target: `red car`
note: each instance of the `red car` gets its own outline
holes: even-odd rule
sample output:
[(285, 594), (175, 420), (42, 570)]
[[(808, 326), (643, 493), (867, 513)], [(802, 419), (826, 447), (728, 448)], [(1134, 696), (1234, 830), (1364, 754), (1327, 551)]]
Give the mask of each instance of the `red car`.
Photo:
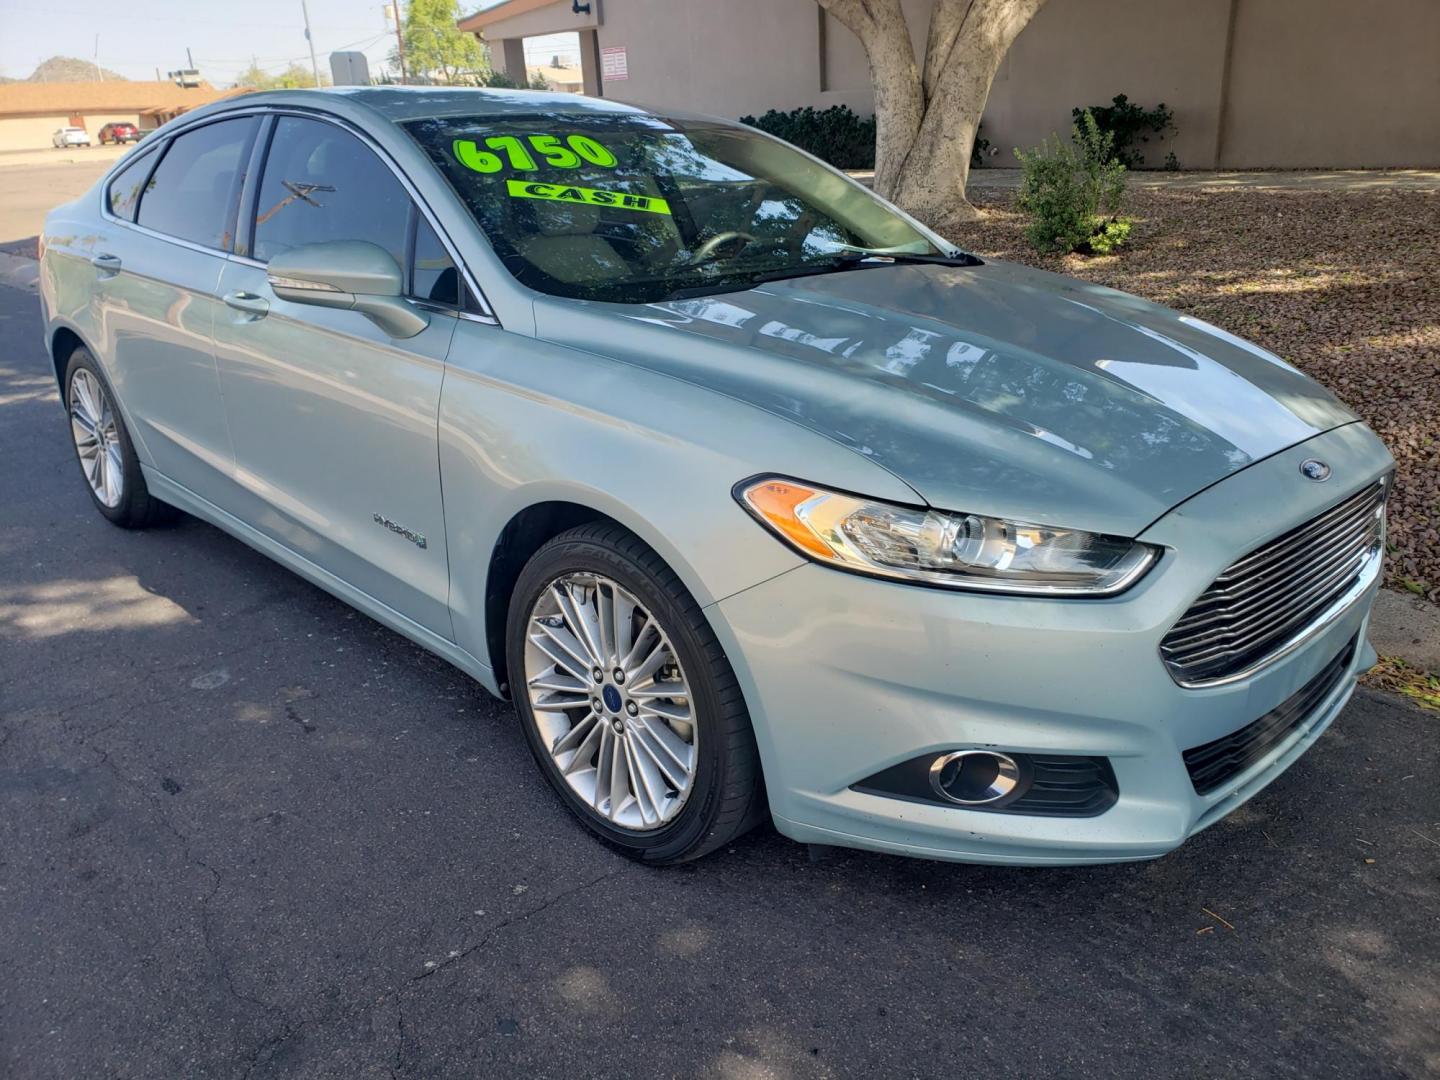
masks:
[(101, 145), (112, 142), (117, 144), (127, 142), (138, 142), (141, 137), (136, 125), (126, 122), (107, 123), (102, 127), (98, 135), (98, 141)]

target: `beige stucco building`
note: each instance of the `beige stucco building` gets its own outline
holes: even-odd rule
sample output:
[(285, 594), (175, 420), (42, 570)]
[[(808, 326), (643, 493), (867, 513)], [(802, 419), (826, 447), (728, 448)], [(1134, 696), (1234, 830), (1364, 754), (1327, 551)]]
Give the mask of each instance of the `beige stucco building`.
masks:
[[(1185, 168), (1440, 166), (1440, 0), (1051, 0), (1018, 39), (996, 78), (984, 119), (984, 134), (1003, 151), (996, 164), (1013, 164), (1009, 148), (1035, 144), (1052, 131), (1067, 131), (1074, 105), (1106, 104), (1117, 92), (1144, 106), (1164, 101), (1174, 112), (1178, 133), (1149, 154), (1155, 164), (1171, 149)], [(872, 111), (868, 69), (858, 40), (810, 0), (506, 0), (460, 22), (490, 44), (496, 64), (523, 74), (523, 38), (562, 31), (579, 32), (585, 92), (648, 106), (678, 108), (732, 117), (778, 108), (845, 104), (860, 112)], [(922, 47), (932, 0), (903, 0), (917, 46)]]
[(107, 122), (132, 122), (142, 131), (152, 130), (177, 115), (230, 94), (207, 85), (185, 88), (166, 82), (112, 80), (76, 82), (18, 82), (0, 85), (0, 151), (51, 147), (54, 131), (65, 126), (83, 127), (93, 139)]

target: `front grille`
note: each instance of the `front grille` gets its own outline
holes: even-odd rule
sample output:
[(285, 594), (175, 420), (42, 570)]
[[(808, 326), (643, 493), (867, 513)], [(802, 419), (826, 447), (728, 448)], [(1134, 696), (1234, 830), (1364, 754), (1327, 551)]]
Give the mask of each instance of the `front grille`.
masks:
[(1228, 567), (1192, 605), (1161, 641), (1160, 654), (1173, 678), (1184, 686), (1198, 686), (1234, 678), (1256, 669), (1300, 637), (1358, 582), (1369, 562), (1382, 546), (1386, 482), (1382, 480), (1343, 500), (1305, 524), (1256, 549)]
[(1271, 752), (1326, 699), (1348, 670), (1356, 649), (1357, 637), (1306, 685), (1276, 708), (1239, 730), (1209, 743), (1184, 751), (1183, 758), (1196, 792), (1203, 796), (1223, 785)]

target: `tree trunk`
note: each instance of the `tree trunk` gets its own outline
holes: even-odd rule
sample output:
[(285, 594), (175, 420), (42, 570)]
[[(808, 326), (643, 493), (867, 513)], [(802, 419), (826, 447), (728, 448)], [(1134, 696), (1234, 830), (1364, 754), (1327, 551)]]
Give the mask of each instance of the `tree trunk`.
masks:
[(859, 38), (869, 61), (874, 85), (877, 123), (877, 160), (875, 190), (919, 218), (938, 226), (978, 216), (965, 196), (971, 152), (993, 79), (1010, 46), (1046, 0), (934, 0), (922, 72), (916, 61), (899, 0), (817, 0)]
[(857, 36), (865, 49), (871, 71), (877, 125), (875, 191), (887, 196), (896, 189), (901, 168), (920, 128), (925, 110), (923, 90), (908, 26), (899, 0), (820, 0), (821, 5)]

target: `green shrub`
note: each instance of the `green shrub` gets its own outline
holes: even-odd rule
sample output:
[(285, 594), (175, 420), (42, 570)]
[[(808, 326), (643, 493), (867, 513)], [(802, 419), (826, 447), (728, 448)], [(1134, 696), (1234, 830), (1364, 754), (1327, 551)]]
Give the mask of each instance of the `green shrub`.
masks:
[(845, 169), (873, 169), (875, 165), (876, 120), (872, 117), (861, 117), (843, 104), (821, 110), (808, 107), (786, 111), (770, 110), (758, 118), (752, 115), (741, 117), (740, 122), (757, 128), (793, 144), (838, 168)]
[(1124, 164), (1114, 157), (1114, 135), (1101, 130), (1092, 114), (1083, 110), (1067, 145), (1054, 135), (1032, 151), (1014, 151), (1022, 166), (1022, 179), (1016, 205), (1032, 218), (1024, 231), (1028, 241), (1040, 251), (1109, 254), (1127, 240), (1131, 222), (1118, 216), (1126, 181)]
[(991, 141), (983, 136), (983, 122), (977, 126), (976, 135), (971, 149), (970, 164), (971, 169), (986, 167), (987, 159), (995, 153)]
[[(1148, 143), (1151, 133), (1157, 136), (1172, 135), (1178, 131), (1173, 122), (1173, 112), (1162, 102), (1153, 109), (1147, 109), (1130, 102), (1125, 94), (1117, 94), (1110, 105), (1071, 109), (1073, 121), (1078, 124), (1083, 113), (1088, 112), (1093, 116), (1100, 130), (1113, 136), (1115, 156), (1129, 169), (1144, 168), (1144, 152), (1138, 143)], [(1166, 168), (1170, 168), (1175, 156), (1172, 151), (1166, 160)], [(1178, 169), (1178, 160), (1173, 167)]]
[[(856, 170), (873, 169), (875, 165), (876, 120), (873, 116), (861, 117), (843, 104), (822, 110), (806, 107), (786, 111), (770, 110), (758, 118), (752, 115), (742, 116), (739, 122), (759, 129), (793, 144), (838, 168)], [(979, 127), (971, 152), (971, 168), (984, 167), (993, 152), (990, 140), (983, 138), (983, 124)]]

